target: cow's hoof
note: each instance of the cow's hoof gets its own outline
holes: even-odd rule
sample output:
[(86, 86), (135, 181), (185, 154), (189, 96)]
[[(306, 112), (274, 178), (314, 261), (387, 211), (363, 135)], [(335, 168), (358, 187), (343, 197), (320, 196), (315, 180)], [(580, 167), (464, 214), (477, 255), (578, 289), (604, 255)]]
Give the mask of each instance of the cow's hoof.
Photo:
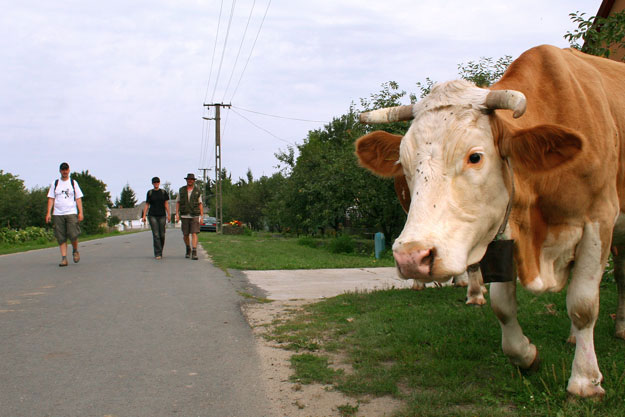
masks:
[(566, 342), (570, 344), (575, 345), (576, 343), (576, 338), (575, 336), (571, 334), (567, 339)]
[(478, 296), (471, 296), (467, 297), (466, 305), (472, 305), (481, 306), (486, 304), (486, 300), (481, 294)]
[(617, 324), (615, 332), (615, 336), (616, 338), (625, 339), (625, 325), (619, 325)]
[(411, 288), (412, 290), (419, 291), (423, 290), (426, 288), (424, 283), (420, 282), (421, 281), (414, 280), (413, 284)]
[(600, 382), (593, 383), (592, 381), (585, 379), (581, 379), (576, 381), (570, 381), (567, 387), (567, 392), (570, 396), (600, 400), (605, 396), (605, 390), (601, 387)]
[(540, 358), (539, 354), (538, 349), (537, 350), (533, 344), (532, 347), (536, 350), (535, 355), (533, 360), (528, 367), (524, 368), (520, 367), (520, 370), (523, 375), (530, 375), (536, 373), (540, 368), (541, 361)]

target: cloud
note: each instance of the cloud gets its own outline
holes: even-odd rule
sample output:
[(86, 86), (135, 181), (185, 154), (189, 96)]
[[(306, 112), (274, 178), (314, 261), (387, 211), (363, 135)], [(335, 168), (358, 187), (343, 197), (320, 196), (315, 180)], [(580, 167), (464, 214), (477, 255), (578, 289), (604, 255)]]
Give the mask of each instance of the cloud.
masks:
[[(0, 17), (0, 90), (0, 143), (3, 149), (1, 170), (19, 175), (31, 187), (52, 182), (60, 160), (69, 160), (73, 170), (88, 170), (107, 184), (114, 198), (128, 182), (140, 197), (150, 188), (149, 179), (155, 174), (177, 186), (187, 172), (214, 165), (214, 123), (203, 122), (204, 102), (228, 100), (240, 108), (294, 118), (328, 121), (348, 111), (350, 104), (379, 90), (381, 83), (394, 79), (406, 91), (416, 91), (415, 83), (429, 77), (438, 81), (457, 77), (457, 64), (484, 57), (518, 56), (525, 49), (544, 42), (564, 47), (563, 35), (574, 27), (567, 14), (579, 9), (593, 15), (600, 5), (580, 0), (505, 2), (448, 0), (438, 1), (391, 0), (384, 2), (362, 0), (272, 1), (253, 51), (252, 47), (269, 0), (257, 0), (250, 18), (253, 0), (238, 0), (230, 25), (227, 47), (223, 48), (233, 2), (224, 0), (221, 23), (218, 19), (221, 2), (214, 0), (113, 0), (105, 2), (25, 0), (6, 4)], [(301, 143), (309, 130), (321, 128), (323, 123), (303, 122), (238, 112), (263, 129), (257, 128), (241, 116), (224, 110), (222, 164), (237, 179), (251, 169), (255, 177), (272, 174), (277, 161), (273, 154), (293, 143)], [(248, 65), (238, 85), (246, 61)]]

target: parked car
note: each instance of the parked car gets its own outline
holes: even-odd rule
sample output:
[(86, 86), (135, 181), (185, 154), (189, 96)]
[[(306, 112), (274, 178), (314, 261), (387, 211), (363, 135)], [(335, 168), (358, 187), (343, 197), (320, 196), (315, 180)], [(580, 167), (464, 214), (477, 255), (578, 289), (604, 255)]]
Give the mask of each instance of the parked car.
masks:
[(214, 217), (206, 216), (201, 220), (200, 225), (200, 231), (216, 232), (217, 228), (217, 219)]

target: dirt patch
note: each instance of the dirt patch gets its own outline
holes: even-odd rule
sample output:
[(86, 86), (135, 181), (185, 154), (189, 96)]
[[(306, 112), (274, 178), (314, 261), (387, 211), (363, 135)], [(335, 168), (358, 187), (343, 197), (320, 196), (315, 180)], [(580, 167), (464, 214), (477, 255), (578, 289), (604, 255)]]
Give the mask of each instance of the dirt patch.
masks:
[(274, 342), (266, 340), (262, 335), (267, 332), (267, 327), (278, 318), (282, 318), (291, 313), (314, 301), (310, 300), (287, 301), (283, 300), (269, 303), (248, 303), (243, 306), (243, 311), (256, 337), (257, 350), (261, 358), (262, 367), (269, 397), (277, 416), (302, 417), (341, 417), (340, 406), (358, 407), (358, 411), (351, 415), (374, 417), (390, 416), (403, 405), (400, 400), (389, 397), (376, 398), (372, 397), (352, 398), (334, 390), (332, 386), (317, 384), (304, 385), (290, 382), (289, 377), (293, 374), (290, 365), (290, 358), (293, 352), (282, 349)]

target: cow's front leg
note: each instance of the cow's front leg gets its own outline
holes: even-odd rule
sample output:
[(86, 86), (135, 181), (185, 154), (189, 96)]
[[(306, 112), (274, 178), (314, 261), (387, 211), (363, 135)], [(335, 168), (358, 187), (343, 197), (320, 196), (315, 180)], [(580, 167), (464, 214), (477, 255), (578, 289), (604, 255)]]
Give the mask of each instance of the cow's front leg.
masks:
[(490, 284), (490, 297), (493, 310), (499, 321), (502, 331), (502, 348), (504, 353), (514, 365), (524, 369), (527, 369), (538, 366), (538, 352), (536, 348), (523, 333), (517, 319), (516, 281), (499, 283), (498, 282)]
[(577, 247), (574, 267), (566, 298), (568, 314), (572, 324), (571, 329), (572, 336), (576, 343), (571, 375), (566, 390), (571, 394), (583, 397), (603, 396), (605, 392), (600, 384), (603, 378), (598, 366), (594, 345), (594, 327), (599, 313), (599, 286), (602, 275), (604, 262), (607, 258), (608, 245), (602, 245), (600, 237), (598, 224), (585, 224), (583, 237)]
[(468, 266), (467, 272), (468, 278), (467, 299), (466, 304), (477, 305), (482, 305), (486, 304), (486, 300), (484, 295), (487, 291), (483, 284), (483, 280), (482, 276), (481, 271), (478, 264)]
[(613, 252), (614, 268), (614, 277), (617, 284), (618, 294), (618, 305), (616, 315), (615, 332), (615, 336), (622, 339), (625, 339), (625, 245), (621, 246), (617, 246)]

